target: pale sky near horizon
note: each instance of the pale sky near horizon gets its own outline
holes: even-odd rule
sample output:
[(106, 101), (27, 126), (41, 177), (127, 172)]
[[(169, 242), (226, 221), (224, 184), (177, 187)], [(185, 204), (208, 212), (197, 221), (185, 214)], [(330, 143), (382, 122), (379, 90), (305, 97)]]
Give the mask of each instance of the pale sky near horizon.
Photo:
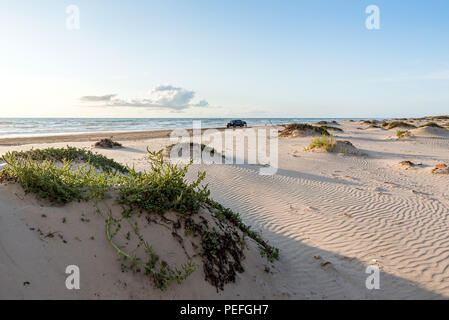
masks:
[[(0, 0), (0, 117), (397, 117), (449, 114), (449, 0), (410, 1), (388, 0), (330, 0), (286, 1), (247, 0), (229, 1), (207, 0), (152, 1), (84, 0)], [(364, 11), (368, 5), (377, 5), (380, 10), (380, 30), (368, 30), (364, 24), (368, 14)], [(68, 30), (66, 21), (70, 14), (65, 11), (70, 4), (79, 8), (79, 29)]]

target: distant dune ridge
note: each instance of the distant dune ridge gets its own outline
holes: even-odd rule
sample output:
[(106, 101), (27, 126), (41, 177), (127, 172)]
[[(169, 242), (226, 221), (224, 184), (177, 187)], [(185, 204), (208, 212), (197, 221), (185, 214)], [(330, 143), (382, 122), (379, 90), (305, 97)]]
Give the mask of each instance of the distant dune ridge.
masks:
[(449, 137), (449, 130), (444, 128), (432, 127), (422, 127), (415, 129), (411, 130), (411, 132), (413, 135), (420, 136), (430, 136), (428, 137), (434, 136), (438, 136)]

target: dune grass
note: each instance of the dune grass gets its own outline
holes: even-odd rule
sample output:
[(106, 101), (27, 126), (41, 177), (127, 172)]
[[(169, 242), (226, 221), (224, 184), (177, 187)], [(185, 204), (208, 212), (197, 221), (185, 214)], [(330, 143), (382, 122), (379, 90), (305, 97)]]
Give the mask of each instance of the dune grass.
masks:
[[(178, 213), (177, 223), (183, 223), (186, 229), (194, 230), (193, 236), (201, 238), (202, 254), (206, 279), (218, 289), (222, 289), (225, 283), (235, 280), (235, 273), (244, 271), (240, 260), (244, 258), (243, 250), (244, 236), (253, 239), (259, 246), (261, 255), (272, 261), (279, 259), (279, 250), (271, 246), (256, 232), (242, 222), (240, 215), (225, 207), (211, 198), (209, 188), (201, 185), (207, 173), (199, 172), (196, 180), (189, 183), (185, 178), (190, 165), (180, 166), (164, 161), (162, 151), (149, 153), (150, 171), (138, 172), (132, 168), (123, 166), (113, 160), (86, 150), (68, 147), (61, 149), (49, 149), (7, 153), (1, 158), (8, 164), (0, 174), (0, 182), (18, 182), (26, 191), (57, 204), (64, 204), (76, 201), (85, 201), (94, 200), (99, 214), (105, 219), (108, 240), (122, 260), (122, 269), (137, 272), (142, 271), (152, 279), (157, 288), (163, 290), (173, 281), (182, 282), (196, 269), (191, 260), (182, 265), (180, 270), (168, 266), (142, 237), (136, 225), (129, 220), (134, 215), (144, 212), (149, 215), (156, 214), (159, 218), (169, 211)], [(134, 251), (128, 252), (114, 242), (114, 238), (124, 221), (128, 221), (139, 241), (139, 246), (145, 249), (146, 257), (136, 257)], [(213, 217), (226, 222), (240, 230), (242, 237), (235, 230), (220, 234), (204, 225), (194, 223), (191, 217), (199, 213), (201, 208), (207, 209)], [(122, 218), (118, 219), (107, 213), (101, 212), (97, 205), (100, 200), (115, 195), (115, 202), (123, 208)], [(76, 169), (72, 161), (85, 160), (84, 164)], [(176, 234), (178, 241), (184, 239)], [(227, 258), (233, 256), (232, 262)]]
[(386, 127), (389, 130), (400, 127), (403, 128), (407, 128), (409, 129), (416, 128), (416, 126), (402, 121), (395, 121), (391, 122), (382, 124), (382, 127)]
[(376, 125), (378, 122), (378, 120), (363, 120), (361, 121), (363, 124), (370, 125)]
[(344, 132), (344, 130), (340, 128), (331, 126), (323, 125), (322, 125), (319, 127), (327, 131), (331, 131)]
[(407, 138), (411, 136), (411, 135), (410, 131), (406, 130), (397, 130), (396, 133), (396, 135), (398, 138), (399, 139)]
[[(72, 152), (74, 150), (62, 150), (52, 149), (43, 151), (39, 150), (35, 150), (20, 153), (14, 152), (5, 154), (2, 158), (7, 164), (0, 177), (0, 181), (15, 181), (22, 185), (26, 192), (34, 193), (43, 198), (58, 204), (65, 204), (74, 201), (87, 201), (93, 198), (103, 199), (107, 190), (113, 185), (114, 181), (117, 177), (116, 172), (111, 172), (111, 167), (120, 168), (120, 164), (114, 164), (107, 159), (91, 157), (87, 152), (83, 154), (85, 159), (96, 159), (76, 168), (71, 165), (80, 153), (79, 150)], [(60, 155), (67, 154), (67, 159)], [(96, 169), (105, 170), (100, 172)]]
[(107, 172), (117, 171), (121, 173), (126, 173), (128, 168), (100, 154), (87, 150), (68, 146), (65, 148), (33, 149), (28, 151), (16, 152), (12, 152), (7, 154), (14, 158), (20, 158), (30, 160), (42, 161), (44, 160), (56, 162), (69, 161), (79, 161), (91, 164), (94, 167), (103, 171), (109, 171)]
[(306, 132), (308, 131), (321, 135), (328, 135), (329, 137), (330, 133), (324, 128), (315, 126), (309, 124), (294, 123), (287, 125), (284, 130), (283, 129), (279, 136), (282, 137), (287, 137), (292, 135), (294, 131)]
[(443, 127), (438, 124), (434, 122), (429, 122), (425, 124), (420, 126), (421, 127), (431, 127), (444, 129)]
[(317, 149), (321, 149), (326, 151), (331, 152), (335, 149), (336, 145), (336, 140), (332, 137), (325, 135), (324, 135), (320, 137), (315, 137), (310, 144), (307, 149), (310, 150)]
[(417, 120), (430, 120), (428, 121), (435, 120), (449, 120), (449, 115), (442, 115), (438, 116), (429, 116), (425, 117), (417, 118)]

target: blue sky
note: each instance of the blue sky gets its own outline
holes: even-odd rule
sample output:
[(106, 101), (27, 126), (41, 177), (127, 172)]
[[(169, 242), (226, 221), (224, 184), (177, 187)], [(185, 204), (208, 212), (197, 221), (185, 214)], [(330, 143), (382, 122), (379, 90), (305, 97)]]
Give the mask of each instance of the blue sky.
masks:
[[(315, 117), (400, 117), (449, 113), (449, 0), (416, 1), (382, 0), (235, 1), (193, 0), (189, 1), (47, 0), (0, 0), (0, 103), (3, 116), (12, 117)], [(377, 5), (380, 10), (380, 30), (368, 30), (365, 26), (367, 5)], [(73, 4), (80, 9), (80, 30), (66, 29), (67, 6)]]

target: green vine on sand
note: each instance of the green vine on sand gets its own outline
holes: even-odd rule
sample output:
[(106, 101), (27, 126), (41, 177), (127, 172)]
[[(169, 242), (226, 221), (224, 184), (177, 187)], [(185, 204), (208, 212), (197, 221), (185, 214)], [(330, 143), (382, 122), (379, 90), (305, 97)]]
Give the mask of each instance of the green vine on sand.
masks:
[[(164, 161), (162, 150), (157, 152), (149, 152), (150, 171), (138, 172), (103, 156), (81, 149), (68, 147), (64, 149), (48, 149), (6, 153), (2, 158), (8, 164), (0, 174), (0, 182), (12, 181), (21, 184), (25, 190), (58, 204), (64, 204), (74, 201), (84, 201), (95, 200), (97, 212), (105, 219), (107, 240), (122, 259), (122, 271), (142, 272), (151, 278), (158, 288), (163, 290), (173, 281), (180, 283), (195, 271), (197, 267), (185, 249), (184, 241), (187, 237), (198, 238), (202, 247), (199, 254), (203, 260), (205, 279), (221, 291), (226, 283), (235, 281), (236, 272), (243, 272), (242, 261), (247, 236), (252, 239), (259, 245), (261, 255), (266, 257), (271, 263), (279, 258), (279, 250), (269, 245), (259, 234), (242, 222), (240, 215), (212, 199), (207, 185), (202, 186), (206, 172), (199, 172), (195, 181), (188, 183), (185, 177), (191, 164), (180, 166)], [(137, 224), (131, 221), (135, 213), (145, 213), (148, 223), (158, 223), (172, 229), (172, 236), (180, 243), (189, 260), (181, 266), (181, 270), (171, 267), (157, 255), (139, 231)], [(127, 221), (133, 234), (138, 238), (137, 248), (129, 252), (115, 242), (123, 221)], [(123, 210), (120, 218), (113, 217), (110, 208), (107, 214), (103, 214), (97, 204), (113, 193), (116, 194), (116, 203), (122, 206)], [(212, 226), (199, 214), (202, 209), (216, 219)], [(169, 211), (177, 214), (177, 219), (171, 220), (164, 216)], [(136, 252), (139, 247), (144, 249), (145, 258), (140, 257)], [(74, 164), (77, 160), (86, 163), (77, 168)], [(185, 238), (177, 233), (182, 227), (185, 231)], [(194, 221), (196, 216), (200, 217), (199, 221)]]
[[(128, 271), (139, 272), (143, 269), (146, 275), (151, 277), (157, 288), (163, 290), (167, 288), (171, 281), (176, 280), (178, 284), (179, 284), (186, 279), (196, 270), (197, 267), (190, 258), (186, 263), (181, 266), (182, 270), (173, 269), (164, 262), (160, 260), (159, 256), (155, 253), (153, 249), (139, 232), (136, 224), (131, 223), (127, 217), (126, 220), (139, 241), (138, 246), (143, 246), (148, 257), (149, 258), (145, 261), (135, 255), (135, 254), (126, 252), (118, 245), (114, 241), (114, 239), (121, 227), (120, 222), (122, 219), (113, 218), (110, 209), (106, 217), (102, 213), (97, 205), (97, 213), (105, 219), (106, 227), (106, 235), (107, 239), (111, 245), (116, 251), (123, 261), (121, 266), (123, 271)], [(116, 229), (112, 234), (111, 232), (111, 225), (115, 225)]]

